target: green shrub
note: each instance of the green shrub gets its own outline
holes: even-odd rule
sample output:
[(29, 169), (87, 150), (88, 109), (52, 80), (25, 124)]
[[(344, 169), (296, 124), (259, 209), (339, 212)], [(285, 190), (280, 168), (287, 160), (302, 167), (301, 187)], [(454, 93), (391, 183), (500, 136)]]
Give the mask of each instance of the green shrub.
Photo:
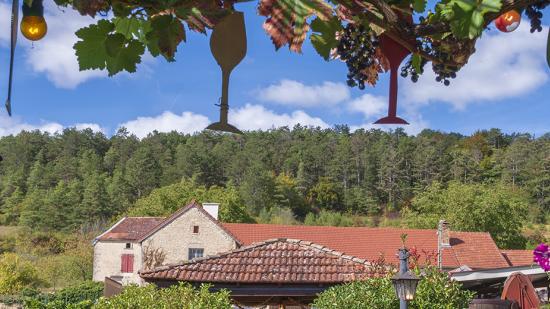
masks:
[(450, 280), (447, 273), (442, 272), (433, 267), (429, 267), (424, 270), (424, 274), (417, 288), (416, 299), (410, 303), (410, 308), (415, 309), (447, 309), (468, 308), (470, 302), (474, 295), (473, 292), (462, 289), (462, 285), (455, 281)]
[(121, 294), (112, 297), (107, 299), (103, 298), (93, 307), (96, 309), (137, 309), (146, 308), (151, 309), (160, 308), (165, 309), (178, 308), (209, 309), (214, 308), (218, 309), (231, 308), (231, 304), (228, 291), (224, 290), (214, 293), (209, 291), (209, 286), (203, 284), (200, 288), (194, 289), (190, 284), (182, 283), (168, 288), (158, 289), (152, 284), (144, 287), (132, 286), (125, 287)]
[(20, 292), (25, 288), (38, 286), (41, 283), (36, 270), (32, 263), (22, 258), (18, 255), (14, 253), (5, 253), (0, 256), (0, 294), (16, 294)]
[[(399, 301), (396, 296), (389, 276), (381, 278), (374, 278), (362, 281), (353, 282), (348, 284), (332, 287), (321, 293), (314, 303), (315, 307), (321, 309), (337, 308), (360, 309), (392, 309), (399, 308)], [(409, 304), (409, 308), (414, 309), (450, 309), (467, 308), (469, 303), (473, 297), (473, 293), (469, 291), (461, 289), (461, 284), (455, 281), (451, 281), (446, 273), (438, 271), (436, 268), (430, 267), (424, 270), (422, 277), (417, 289), (415, 300)]]
[(332, 287), (321, 293), (314, 303), (314, 308), (325, 309), (341, 308), (354, 309), (392, 309), (399, 308), (399, 302), (396, 297), (389, 277), (383, 278), (375, 278), (362, 281), (358, 281), (343, 285)]
[(66, 288), (52, 294), (36, 294), (25, 297), (25, 308), (36, 309), (60, 309), (64, 308), (83, 309), (91, 308), (94, 303), (102, 296), (103, 290), (103, 284), (100, 282), (95, 282), (89, 281), (75, 286)]

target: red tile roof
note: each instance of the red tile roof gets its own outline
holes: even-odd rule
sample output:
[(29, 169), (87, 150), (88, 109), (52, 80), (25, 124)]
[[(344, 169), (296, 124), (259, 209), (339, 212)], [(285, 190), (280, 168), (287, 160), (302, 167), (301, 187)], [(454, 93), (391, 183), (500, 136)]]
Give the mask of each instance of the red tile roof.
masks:
[[(377, 261), (382, 254), (388, 263), (398, 264), (396, 256), (397, 249), (401, 247), (401, 234), (408, 234), (406, 243), (409, 248), (416, 248), (421, 255), (432, 254), (435, 258), (437, 251), (437, 230), (382, 228), (313, 226), (255, 224), (221, 223), (210, 216), (199, 204), (193, 202), (166, 218), (148, 217), (126, 218), (105, 233), (99, 236), (96, 240), (119, 240), (142, 241), (183, 214), (194, 206), (201, 211), (209, 218), (235, 239), (238, 245), (249, 245), (269, 239), (286, 238), (297, 239), (313, 242), (347, 254), (371, 261)], [(443, 249), (443, 268), (456, 268), (466, 265), (473, 269), (482, 269), (503, 268), (520, 263), (524, 264), (528, 261), (527, 256), (519, 253), (511, 253), (511, 257), (505, 258), (488, 233), (472, 232), (451, 232), (451, 248)]]
[(166, 219), (162, 217), (126, 217), (117, 224), (112, 228), (103, 234), (98, 237), (97, 240), (127, 240), (134, 241), (140, 238), (156, 226)]
[(166, 218), (159, 224), (155, 226), (136, 240), (140, 243), (181, 216), (191, 209), (196, 208), (210, 220), (217, 225), (231, 237), (240, 245), (242, 245), (240, 241), (216, 219), (209, 214), (202, 206), (202, 205), (198, 203), (193, 199), (188, 205), (178, 210), (174, 213)]
[(509, 264), (509, 266), (515, 267), (516, 266), (530, 266), (534, 264), (533, 255), (533, 251), (531, 250), (501, 250), (502, 254)]
[(173, 280), (193, 282), (230, 283), (250, 283), (257, 284), (266, 283), (305, 284), (340, 283), (362, 279), (377, 274), (371, 272), (370, 264), (364, 260), (344, 255), (331, 249), (304, 241), (288, 239), (273, 239), (244, 247), (214, 256), (200, 258), (178, 265), (165, 266), (149, 271), (140, 272), (140, 276), (147, 281), (164, 280)]
[(168, 217), (127, 217), (116, 224), (112, 228), (96, 238), (96, 240), (127, 240), (141, 242), (178, 218), (192, 208), (196, 208), (204, 214), (208, 218), (217, 225), (236, 241), (240, 245), (241, 245), (240, 241), (216, 219), (211, 216), (208, 212), (203, 209), (202, 205), (193, 200), (190, 204), (180, 209)]
[[(397, 249), (401, 247), (401, 234), (405, 233), (408, 235), (406, 243), (409, 248), (417, 248), (419, 253), (425, 252), (433, 254), (437, 253), (437, 230), (429, 230), (386, 228), (347, 227), (309, 226), (293, 226), (262, 224), (251, 224), (223, 223), (223, 225), (245, 245), (249, 245), (253, 243), (267, 239), (280, 238), (288, 238), (299, 239), (314, 242), (346, 254), (373, 261), (378, 259), (382, 253), (387, 261), (394, 264), (398, 263), (396, 255)], [(488, 233), (470, 232), (451, 232), (451, 248), (443, 249), (443, 266), (447, 268), (454, 268), (466, 265), (473, 269), (483, 269), (509, 267), (507, 262)]]

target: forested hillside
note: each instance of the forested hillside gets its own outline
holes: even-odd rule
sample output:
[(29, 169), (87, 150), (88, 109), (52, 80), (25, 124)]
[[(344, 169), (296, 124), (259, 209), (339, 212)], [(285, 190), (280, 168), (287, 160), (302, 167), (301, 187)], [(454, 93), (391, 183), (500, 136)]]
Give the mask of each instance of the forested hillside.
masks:
[[(162, 215), (171, 210), (156, 207), (150, 200), (156, 195), (162, 200), (163, 191), (188, 189), (194, 192), (216, 191), (216, 198), (229, 200), (240, 211), (225, 218), (230, 221), (258, 221), (288, 223), (359, 225), (364, 224), (375, 225), (386, 216), (403, 216), (402, 224), (422, 227), (431, 226), (439, 217), (456, 215), (459, 211), (448, 212), (444, 198), (472, 196), (472, 200), (465, 200), (464, 205), (478, 205), (474, 198), (488, 196), (480, 204), (510, 203), (514, 198), (513, 211), (503, 216), (517, 215), (519, 219), (543, 223), (550, 208), (550, 134), (535, 138), (527, 134), (505, 135), (496, 129), (479, 132), (471, 136), (426, 130), (416, 136), (409, 136), (400, 129), (389, 133), (378, 130), (352, 132), (344, 125), (330, 130), (298, 127), (247, 133), (243, 135), (226, 135), (208, 132), (193, 135), (154, 133), (141, 141), (123, 129), (110, 138), (100, 133), (68, 129), (57, 135), (35, 132), (24, 132), (17, 135), (0, 138), (0, 153), (5, 159), (0, 164), (0, 224), (28, 226), (37, 230), (71, 231), (85, 224), (108, 222), (125, 213)], [(376, 218), (367, 223), (345, 218)], [(155, 188), (166, 187), (161, 190), (146, 198)]]

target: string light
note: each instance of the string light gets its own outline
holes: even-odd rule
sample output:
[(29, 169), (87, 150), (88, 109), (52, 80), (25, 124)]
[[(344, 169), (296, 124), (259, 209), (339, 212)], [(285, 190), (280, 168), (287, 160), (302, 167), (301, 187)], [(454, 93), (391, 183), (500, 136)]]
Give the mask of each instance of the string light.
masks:
[(44, 13), (43, 0), (33, 0), (30, 7), (25, 0), (22, 7), (23, 17), (20, 25), (21, 31), (24, 37), (32, 41), (37, 41), (41, 39), (46, 35), (47, 31), (47, 24), (44, 17)]

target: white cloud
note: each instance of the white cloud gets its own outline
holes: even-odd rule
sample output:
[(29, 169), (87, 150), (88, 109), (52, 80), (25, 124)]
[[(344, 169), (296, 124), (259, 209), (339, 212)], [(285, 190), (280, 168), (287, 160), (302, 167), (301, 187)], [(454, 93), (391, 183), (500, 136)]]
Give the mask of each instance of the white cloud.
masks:
[(48, 32), (46, 37), (42, 40), (34, 43), (34, 48), (24, 39), (19, 40), (25, 43), (26, 61), (35, 72), (47, 74), (45, 75), (56, 87), (63, 88), (74, 88), (80, 84), (92, 78), (102, 77), (106, 77), (106, 73), (98, 70), (93, 70), (79, 71), (79, 67), (73, 46), (78, 40), (75, 34), (75, 31), (90, 24), (95, 22), (92, 18), (82, 16), (72, 9), (66, 9), (62, 12), (58, 7), (51, 5), (46, 5), (46, 18), (48, 25)]
[[(246, 106), (236, 109), (231, 109), (229, 115), (229, 122), (241, 130), (264, 130), (286, 126), (292, 127), (297, 124), (305, 126), (319, 126), (325, 128), (330, 126), (319, 118), (310, 116), (302, 111), (295, 111), (290, 114), (278, 114), (259, 105), (255, 105), (247, 104)], [(146, 137), (147, 135), (155, 130), (159, 132), (167, 132), (176, 131), (184, 133), (191, 133), (200, 132), (213, 122), (207, 117), (203, 115), (190, 112), (183, 112), (180, 116), (169, 111), (166, 111), (159, 115), (152, 117), (142, 117), (120, 124), (119, 127), (126, 127), (128, 131), (140, 138)]]
[(140, 138), (146, 137), (151, 132), (155, 130), (159, 132), (167, 132), (176, 131), (184, 133), (192, 133), (201, 131), (210, 124), (210, 120), (205, 116), (199, 114), (195, 114), (191, 112), (183, 112), (180, 116), (169, 111), (166, 111), (155, 117), (138, 117), (137, 119), (126, 122), (120, 125), (120, 127), (126, 127), (129, 132), (133, 133)]
[[(407, 134), (415, 135), (419, 133), (424, 129), (429, 128), (429, 123), (422, 118), (421, 114), (417, 113), (403, 113), (402, 118), (409, 122), (409, 125), (378, 125), (373, 123), (369, 121), (357, 126), (352, 126), (349, 128), (353, 131), (360, 129), (370, 130), (371, 129), (379, 129), (385, 131), (394, 130), (398, 128), (403, 128)], [(378, 119), (374, 119), (375, 122)]]
[[(78, 39), (75, 34), (76, 30), (96, 22), (92, 18), (82, 16), (72, 9), (64, 9), (63, 11), (52, 2), (47, 2), (45, 5), (45, 16), (48, 26), (48, 32), (45, 38), (33, 44), (26, 39), (19, 33), (18, 42), (17, 53), (24, 53), (25, 61), (34, 72), (45, 74), (48, 79), (57, 87), (71, 89), (92, 78), (103, 77), (107, 76), (106, 72), (95, 70), (79, 71), (76, 55), (72, 47), (76, 43)], [(0, 4), (0, 46), (9, 48), (11, 16), (11, 4), (2, 1)]]
[(99, 125), (94, 123), (77, 123), (73, 126), (78, 130), (81, 130), (90, 129), (95, 132), (106, 134), (107, 132), (107, 130)]
[(39, 124), (35, 125), (23, 122), (21, 118), (15, 117), (8, 117), (5, 113), (0, 113), (0, 136), (15, 135), (22, 131), (31, 131), (38, 130), (51, 133), (51, 134), (62, 131), (63, 127), (60, 123), (52, 122), (43, 121)]
[(361, 112), (366, 118), (370, 118), (374, 116), (380, 116), (386, 113), (388, 105), (388, 101), (386, 97), (376, 96), (369, 94), (364, 94), (364, 95), (355, 99), (348, 103), (348, 109), (353, 112)]
[(326, 128), (330, 126), (320, 118), (311, 116), (301, 110), (295, 111), (290, 114), (285, 113), (281, 114), (278, 114), (260, 105), (247, 104), (246, 106), (235, 110), (230, 110), (229, 118), (229, 122), (235, 125), (242, 130), (266, 130), (285, 126), (292, 127), (299, 123), (303, 126), (310, 126)]
[(69, 126), (64, 126), (57, 122), (41, 120), (39, 124), (33, 124), (26, 122), (19, 116), (9, 117), (5, 111), (0, 111), (0, 136), (16, 135), (22, 131), (33, 131), (37, 130), (53, 134), (62, 132), (65, 127), (73, 127), (78, 130), (82, 130), (89, 128), (96, 132), (101, 132), (105, 134), (107, 130), (94, 123), (79, 123)]
[(529, 34), (529, 26), (526, 21), (515, 32), (492, 34), (485, 32), (483, 37), (478, 42), (476, 46), (477, 51), (471, 58), (468, 64), (457, 74), (457, 78), (451, 81), (451, 85), (447, 87), (434, 81), (435, 77), (430, 67), (420, 79), (418, 83), (414, 84), (409, 81), (404, 84), (403, 92), (405, 100), (416, 105), (424, 105), (436, 101), (450, 103), (457, 109), (464, 109), (468, 104), (486, 101), (495, 101), (527, 94), (531, 91), (545, 84), (549, 76), (545, 59), (547, 26), (541, 33)]
[(277, 103), (283, 105), (304, 107), (327, 106), (334, 105), (350, 98), (350, 90), (345, 84), (326, 81), (319, 85), (315, 85), (309, 86), (297, 81), (284, 79), (277, 84), (271, 85), (263, 89), (259, 90), (259, 100)]
[(10, 40), (11, 26), (11, 6), (6, 3), (0, 1), (0, 46), (8, 46), (9, 40)]

